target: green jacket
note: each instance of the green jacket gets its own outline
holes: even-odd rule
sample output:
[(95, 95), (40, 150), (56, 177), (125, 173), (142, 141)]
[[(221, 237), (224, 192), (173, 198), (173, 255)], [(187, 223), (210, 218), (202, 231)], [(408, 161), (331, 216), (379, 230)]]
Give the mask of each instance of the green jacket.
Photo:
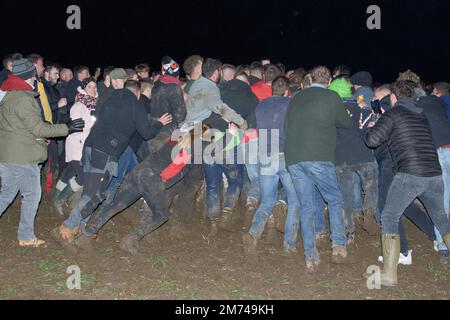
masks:
[(334, 162), (335, 149), (336, 145), (336, 127), (351, 128), (352, 124), (350, 117), (347, 113), (342, 101), (336, 93), (323, 88), (313, 87), (301, 91), (293, 98), (289, 105), (285, 122), (285, 132), (286, 136), (285, 145), (285, 152), (286, 162), (288, 166), (301, 162), (312, 162), (317, 161), (330, 162)]
[(64, 136), (68, 135), (68, 129), (65, 124), (53, 125), (43, 122), (41, 116), (41, 112), (36, 99), (37, 93), (30, 91), (8, 91), (0, 103), (0, 163), (25, 164), (34, 164), (46, 162), (47, 156), (47, 146), (43, 138), (50, 138)]

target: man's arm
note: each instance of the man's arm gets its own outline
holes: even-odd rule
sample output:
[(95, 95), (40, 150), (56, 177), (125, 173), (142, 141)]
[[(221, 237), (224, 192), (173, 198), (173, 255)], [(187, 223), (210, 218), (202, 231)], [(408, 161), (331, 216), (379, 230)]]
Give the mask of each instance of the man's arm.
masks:
[(367, 129), (365, 136), (365, 141), (368, 147), (375, 148), (388, 141), (390, 135), (394, 126), (393, 112), (385, 112), (380, 118), (374, 127)]
[(58, 124), (54, 125), (44, 122), (41, 118), (41, 114), (38, 106), (35, 105), (36, 103), (33, 98), (27, 98), (21, 98), (18, 102), (15, 111), (18, 117), (22, 122), (27, 130), (31, 133), (38, 138), (50, 138), (66, 136), (68, 135), (68, 129), (67, 125), (63, 124)]
[(339, 98), (339, 101), (336, 101), (336, 109), (335, 124), (337, 128), (341, 128), (350, 129), (354, 126), (353, 125), (350, 114), (342, 101)]

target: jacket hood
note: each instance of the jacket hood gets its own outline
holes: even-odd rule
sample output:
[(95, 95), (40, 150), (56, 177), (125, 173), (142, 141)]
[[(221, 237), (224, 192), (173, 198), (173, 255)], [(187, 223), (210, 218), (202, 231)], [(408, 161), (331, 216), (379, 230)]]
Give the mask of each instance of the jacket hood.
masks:
[(7, 79), (2, 83), (1, 90), (4, 91), (33, 91), (33, 88), (29, 84), (19, 77), (12, 74), (9, 74)]
[(412, 98), (403, 97), (399, 98), (397, 103), (396, 106), (400, 106), (405, 108), (412, 112), (419, 113), (417, 114), (423, 113), (423, 109), (419, 107), (418, 106), (417, 101), (414, 99)]
[(179, 79), (173, 76), (167, 75), (162, 75), (159, 79), (160, 82), (164, 84), (175, 84), (179, 86), (181, 84)]
[(346, 79), (344, 78), (340, 78), (335, 80), (331, 83), (331, 84), (328, 89), (335, 92), (343, 99), (352, 97), (352, 86), (350, 82)]
[(364, 100), (369, 106), (372, 100), (373, 100), (374, 96), (372, 89), (368, 87), (360, 87), (362, 88), (357, 89), (353, 95), (353, 98), (357, 100), (358, 100), (358, 97), (363, 96), (364, 98)]

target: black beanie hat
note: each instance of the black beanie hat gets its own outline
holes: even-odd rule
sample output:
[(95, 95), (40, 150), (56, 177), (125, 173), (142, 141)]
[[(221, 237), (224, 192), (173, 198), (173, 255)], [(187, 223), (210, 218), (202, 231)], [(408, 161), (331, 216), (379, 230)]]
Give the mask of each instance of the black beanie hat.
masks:
[(81, 84), (81, 88), (84, 90), (90, 82), (94, 82), (94, 83), (96, 82), (95, 78), (91, 77), (84, 79)]
[(372, 75), (368, 72), (366, 71), (362, 71), (355, 74), (351, 77), (351, 82), (353, 85), (357, 85), (365, 87), (372, 87), (373, 83), (373, 80)]
[(27, 59), (24, 59), (22, 55), (20, 53), (16, 53), (12, 56), (13, 62), (12, 73), (17, 76), (24, 80), (26, 80), (32, 78), (32, 77), (37, 75), (37, 72), (35, 67), (33, 63)]

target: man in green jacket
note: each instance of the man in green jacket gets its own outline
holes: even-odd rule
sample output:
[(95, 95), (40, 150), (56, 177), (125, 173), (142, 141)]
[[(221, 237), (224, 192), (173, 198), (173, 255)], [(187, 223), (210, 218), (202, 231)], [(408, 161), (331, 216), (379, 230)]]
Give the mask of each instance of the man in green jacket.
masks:
[(349, 263), (346, 247), (347, 241), (344, 228), (343, 199), (337, 181), (334, 158), (336, 143), (336, 127), (350, 128), (352, 124), (350, 117), (346, 112), (342, 101), (336, 93), (327, 89), (331, 80), (330, 72), (326, 67), (320, 66), (311, 71), (312, 87), (303, 90), (293, 98), (289, 105), (285, 123), (285, 132), (286, 136), (285, 147), (286, 164), (291, 175), (301, 206), (301, 225), (306, 265), (308, 270), (312, 272), (316, 271), (320, 260), (315, 241), (315, 223), (314, 197), (315, 187), (319, 190), (328, 205), (330, 222), (332, 246), (332, 263)]
[(40, 165), (47, 160), (47, 146), (45, 138), (65, 136), (73, 132), (82, 131), (84, 126), (84, 121), (79, 119), (63, 124), (54, 125), (44, 122), (41, 117), (41, 112), (36, 99), (38, 94), (33, 91), (33, 84), (36, 78), (36, 68), (31, 62), (19, 55), (15, 55), (16, 57), (13, 62), (13, 71), (3, 83), (1, 89), (5, 94), (0, 102), (0, 175), (1, 179), (0, 200), (0, 216), (5, 212), (20, 190), (22, 197), (21, 216), (18, 233), (19, 246), (34, 247), (42, 246), (45, 242), (36, 238), (34, 231), (34, 222), (41, 196), (40, 171)]

